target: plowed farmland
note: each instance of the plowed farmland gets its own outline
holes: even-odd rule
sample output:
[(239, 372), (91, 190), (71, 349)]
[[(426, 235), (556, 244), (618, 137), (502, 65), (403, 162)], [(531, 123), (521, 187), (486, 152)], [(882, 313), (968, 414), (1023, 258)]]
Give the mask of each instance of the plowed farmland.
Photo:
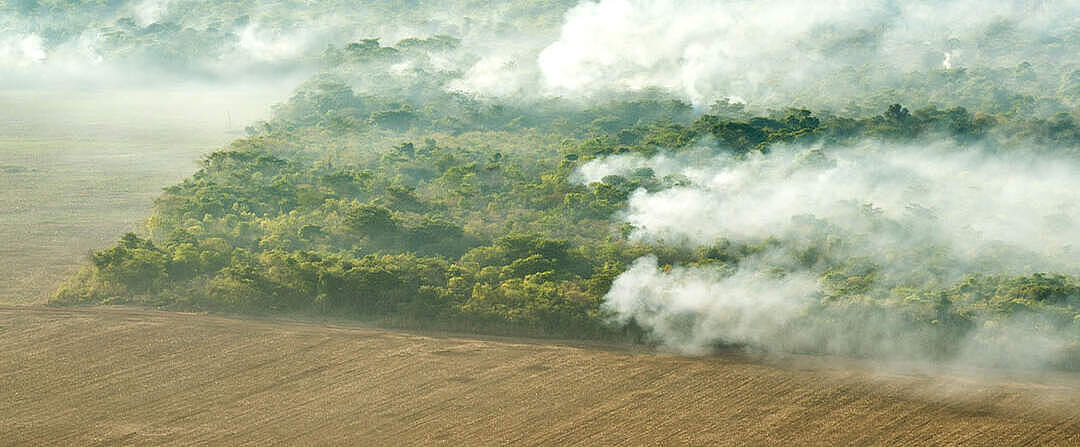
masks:
[(736, 354), (689, 358), (623, 347), (502, 338), (485, 338), (380, 330), (342, 322), (253, 319), (109, 308), (0, 307), (0, 445), (430, 445), (744, 445), (749, 444), (818, 445), (1080, 445), (1080, 381), (1070, 374), (1005, 374), (985, 372), (922, 371), (815, 357), (770, 358)]

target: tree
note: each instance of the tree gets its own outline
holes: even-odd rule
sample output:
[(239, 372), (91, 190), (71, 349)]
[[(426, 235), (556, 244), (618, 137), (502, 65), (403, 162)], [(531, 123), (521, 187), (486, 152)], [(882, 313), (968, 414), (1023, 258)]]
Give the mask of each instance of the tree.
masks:
[(345, 217), (345, 223), (354, 230), (368, 235), (374, 237), (386, 236), (396, 232), (399, 228), (398, 222), (389, 209), (383, 206), (371, 204), (362, 204), (349, 210)]

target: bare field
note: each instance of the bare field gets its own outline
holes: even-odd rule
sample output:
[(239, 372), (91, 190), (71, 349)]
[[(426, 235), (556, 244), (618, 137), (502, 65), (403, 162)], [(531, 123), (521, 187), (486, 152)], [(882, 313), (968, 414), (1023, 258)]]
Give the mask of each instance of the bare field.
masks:
[(189, 88), (172, 91), (0, 91), (0, 261), (0, 303), (41, 303), (86, 261), (88, 251), (110, 247), (124, 232), (136, 230), (142, 220), (150, 215), (153, 200), (163, 188), (193, 173), (200, 154), (207, 153), (237, 137), (245, 124), (265, 114), (271, 97), (284, 96), (279, 88), (267, 87), (236, 92)]
[(745, 445), (750, 444), (819, 445), (1080, 445), (1080, 379), (1072, 375), (982, 378), (972, 375), (881, 372), (864, 363), (817, 358), (757, 359), (742, 355), (687, 358), (612, 346), (386, 331), (338, 322), (244, 319), (117, 308), (0, 307), (0, 445), (432, 445)]

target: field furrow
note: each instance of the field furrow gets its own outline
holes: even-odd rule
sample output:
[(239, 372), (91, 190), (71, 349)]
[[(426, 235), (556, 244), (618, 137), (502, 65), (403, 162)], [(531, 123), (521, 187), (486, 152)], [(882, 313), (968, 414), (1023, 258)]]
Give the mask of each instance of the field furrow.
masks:
[(0, 307), (0, 445), (434, 445), (734, 445), (757, 444), (877, 445), (1076, 445), (1080, 440), (1080, 378), (1070, 374), (892, 370), (866, 362), (791, 356), (779, 358), (730, 353), (704, 358), (689, 358), (623, 347), (504, 338), (482, 338), (380, 330), (339, 322), (234, 318), (118, 308), (80, 308)]

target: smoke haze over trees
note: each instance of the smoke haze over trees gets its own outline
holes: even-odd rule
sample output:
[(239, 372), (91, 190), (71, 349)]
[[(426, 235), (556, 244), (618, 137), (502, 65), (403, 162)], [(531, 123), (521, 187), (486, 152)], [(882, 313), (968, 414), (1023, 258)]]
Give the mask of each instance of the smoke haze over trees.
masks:
[(1080, 167), (1080, 1), (901, 2), (691, 1), (459, 1), (283, 2), (166, 0), (69, 2), (0, 0), (0, 88), (53, 88), (62, 84), (99, 86), (289, 82), (296, 89), (232, 143), (202, 158), (197, 173), (161, 193), (144, 229), (91, 256), (85, 268), (56, 293), (56, 303), (128, 303), (212, 310), (316, 312), (490, 331), (645, 340), (695, 354), (730, 345), (775, 352), (807, 352), (1028, 367), (1077, 367), (1080, 357)]
[(41, 82), (41, 76), (58, 82), (74, 78), (98, 83), (189, 79), (220, 80), (308, 75), (325, 67), (325, 57), (349, 44), (378, 41), (395, 49), (414, 40), (440, 37), (455, 44), (425, 67), (399, 60), (397, 71), (438, 71), (447, 78), (439, 87), (482, 96), (538, 96), (591, 97), (631, 90), (662, 88), (702, 110), (725, 98), (757, 107), (797, 106), (863, 115), (898, 102), (913, 108), (962, 106), (983, 112), (1051, 115), (1075, 109), (1080, 91), (1080, 58), (1074, 50), (1080, 35), (1080, 6), (1074, 1), (844, 1), (816, 4), (794, 1), (639, 1), (635, 0), (490, 2), (461, 0), (438, 2), (380, 1), (285, 2), (166, 0), (52, 2), (44, 0), (7, 0), (0, 7), (0, 56), (10, 81)]

